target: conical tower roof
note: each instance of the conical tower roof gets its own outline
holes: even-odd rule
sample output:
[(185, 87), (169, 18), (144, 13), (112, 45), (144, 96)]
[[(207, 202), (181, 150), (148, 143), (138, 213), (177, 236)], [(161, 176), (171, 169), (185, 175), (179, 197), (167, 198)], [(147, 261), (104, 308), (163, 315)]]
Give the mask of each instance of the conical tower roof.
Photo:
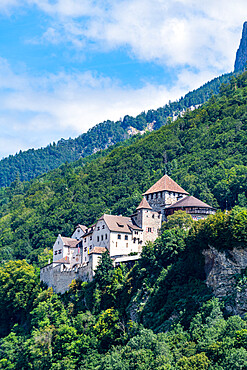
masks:
[(163, 191), (167, 191), (171, 192), (180, 193), (188, 195), (188, 193), (173, 180), (167, 175), (164, 175), (161, 179), (156, 182), (151, 188), (146, 191), (143, 195), (146, 195)]
[(145, 197), (143, 197), (143, 198), (139, 205), (136, 209), (138, 210), (139, 209), (152, 209), (152, 208), (149, 204)]

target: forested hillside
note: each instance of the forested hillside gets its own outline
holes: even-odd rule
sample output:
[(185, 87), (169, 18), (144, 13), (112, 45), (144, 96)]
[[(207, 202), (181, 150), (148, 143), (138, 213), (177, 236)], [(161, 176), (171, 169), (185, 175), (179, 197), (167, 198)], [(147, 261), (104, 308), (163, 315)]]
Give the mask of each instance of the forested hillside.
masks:
[[(106, 252), (96, 271), (94, 280), (89, 283), (72, 281), (70, 291), (62, 296), (55, 295), (51, 289), (40, 286), (38, 271), (24, 261), (10, 261), (0, 266), (0, 357), (0, 368), (20, 370), (35, 369), (43, 370), (50, 369), (69, 370), (73, 369), (90, 370), (238, 370), (247, 368), (247, 324), (246, 317), (227, 315), (223, 304), (229, 305), (229, 296), (221, 301), (212, 297), (212, 293), (205, 283), (204, 260), (201, 252), (210, 245), (228, 250), (234, 248), (244, 248), (247, 244), (247, 208), (235, 207), (230, 213), (220, 212), (206, 220), (194, 222), (188, 214), (171, 216), (167, 224), (163, 227), (161, 235), (154, 243), (148, 243), (143, 249), (142, 258), (130, 269), (122, 265), (114, 269), (110, 258)], [(246, 270), (236, 277), (236, 289), (241, 289), (246, 278)], [(178, 227), (182, 218), (185, 228)], [(225, 241), (224, 245), (218, 242)]]
[[(18, 370), (35, 369), (76, 370), (235, 370), (247, 368), (247, 318), (230, 314), (231, 301), (237, 292), (245, 289), (247, 278), (245, 269), (235, 276), (234, 290), (231, 297), (225, 296), (220, 300), (215, 298), (206, 283), (205, 263), (202, 251), (211, 248), (228, 253), (234, 248), (240, 251), (247, 246), (247, 141), (247, 72), (222, 87), (219, 95), (210, 99), (205, 105), (150, 134), (133, 138), (123, 144), (70, 164), (66, 164), (30, 182), (21, 182), (17, 179), (11, 186), (0, 190), (0, 241), (1, 245), (0, 292), (0, 368)], [(159, 238), (153, 243), (147, 243), (143, 248), (141, 259), (131, 268), (122, 265), (114, 269), (107, 253), (103, 254), (101, 263), (97, 268), (94, 280), (90, 283), (73, 281), (69, 291), (63, 295), (57, 295), (39, 283), (39, 267), (48, 261), (49, 253), (58, 232), (68, 236), (78, 222), (89, 225), (104, 212), (131, 214), (141, 198), (143, 192), (166, 172), (186, 190), (203, 200), (219, 208), (233, 208), (228, 212), (220, 211), (204, 220), (194, 222), (190, 216), (181, 212), (170, 217), (163, 226)]]
[(130, 215), (142, 198), (141, 194), (160, 178), (166, 172), (189, 193), (214, 206), (222, 209), (246, 205), (247, 187), (247, 137), (246, 133), (247, 123), (247, 74), (245, 73), (227, 85), (223, 85), (219, 97), (212, 97), (208, 103), (193, 112), (188, 112), (174, 122), (146, 136), (130, 140), (127, 146), (119, 146), (109, 153), (99, 153), (97, 158), (77, 161), (71, 164), (66, 164), (30, 182), (15, 181), (10, 188), (2, 188), (0, 194), (0, 246), (1, 260), (18, 259), (26, 258), (30, 262), (41, 264), (47, 259), (47, 248), (51, 248), (58, 233), (69, 235), (78, 223), (90, 225), (103, 213)]
[(18, 177), (20, 181), (24, 181), (29, 180), (58, 167), (65, 162), (69, 163), (92, 154), (124, 140), (129, 136), (127, 128), (131, 126), (139, 130), (145, 130), (148, 123), (154, 123), (153, 129), (156, 130), (167, 123), (169, 117), (177, 116), (181, 112), (189, 107), (204, 103), (214, 94), (218, 94), (220, 85), (229, 81), (232, 74), (225, 74), (207, 83), (198, 89), (187, 94), (177, 102), (170, 103), (156, 110), (149, 110), (147, 113), (143, 112), (136, 117), (125, 116), (123, 120), (115, 122), (109, 121), (100, 123), (92, 128), (86, 133), (81, 135), (77, 139), (59, 140), (57, 144), (54, 143), (44, 148), (36, 150), (33, 149), (10, 156), (0, 161), (0, 187), (4, 186), (8, 186)]

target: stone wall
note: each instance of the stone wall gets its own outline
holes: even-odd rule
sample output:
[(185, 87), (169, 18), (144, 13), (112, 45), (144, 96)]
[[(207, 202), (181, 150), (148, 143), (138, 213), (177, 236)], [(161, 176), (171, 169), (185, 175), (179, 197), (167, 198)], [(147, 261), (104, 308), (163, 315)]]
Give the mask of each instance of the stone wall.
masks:
[(41, 269), (40, 276), (40, 280), (44, 282), (49, 287), (53, 288), (54, 292), (59, 293), (63, 293), (70, 288), (68, 287), (74, 279), (78, 280), (87, 281), (91, 281), (93, 278), (93, 272), (95, 268), (95, 263), (94, 258), (90, 258), (88, 263), (79, 267), (69, 268), (62, 264), (57, 265), (51, 264)]
[(214, 295), (219, 298), (225, 300), (225, 307), (228, 312), (232, 314), (238, 314), (242, 316), (247, 312), (247, 249), (239, 249), (235, 248), (232, 250), (228, 250), (220, 252), (213, 247), (209, 247), (209, 249), (203, 251), (205, 258), (205, 263), (206, 283), (208, 287), (212, 288)]
[(159, 192), (145, 195), (146, 199), (154, 212), (161, 212), (163, 216), (164, 221), (165, 220), (165, 216), (164, 211), (165, 207), (166, 207), (175, 203), (179, 200), (186, 196), (185, 194), (167, 191), (161, 191), (163, 192)]
[(161, 223), (162, 219), (161, 215), (157, 212), (155, 212), (148, 210), (144, 210), (143, 213), (142, 225), (143, 231), (143, 244), (145, 244), (147, 240), (148, 241), (154, 242), (157, 238), (159, 236), (159, 232), (161, 228)]

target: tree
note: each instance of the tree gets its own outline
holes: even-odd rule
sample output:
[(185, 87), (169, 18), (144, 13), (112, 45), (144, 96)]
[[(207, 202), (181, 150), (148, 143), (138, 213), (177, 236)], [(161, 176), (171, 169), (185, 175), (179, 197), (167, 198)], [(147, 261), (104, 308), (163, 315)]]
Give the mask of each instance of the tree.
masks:
[(189, 229), (193, 224), (194, 222), (190, 214), (186, 213), (185, 211), (179, 210), (177, 211), (175, 211), (174, 214), (167, 217), (167, 222), (162, 224), (163, 229), (169, 229), (178, 227), (179, 228)]
[(206, 370), (208, 369), (210, 365), (210, 361), (206, 355), (204, 352), (197, 354), (190, 357), (183, 357), (178, 361), (177, 365), (177, 369), (186, 370)]
[(108, 251), (106, 251), (106, 252), (102, 254), (102, 257), (100, 262), (95, 272), (94, 281), (97, 285), (99, 289), (103, 290), (111, 281), (114, 269), (113, 264)]
[(15, 323), (24, 323), (27, 319), (35, 298), (40, 290), (40, 286), (38, 273), (33, 266), (29, 265), (25, 260), (20, 261), (11, 261), (4, 264), (0, 267), (0, 331), (1, 335), (5, 334)]
[(107, 350), (114, 344), (121, 343), (125, 338), (125, 333), (122, 329), (119, 318), (119, 313), (112, 308), (106, 310), (101, 313), (94, 327), (95, 336), (99, 341), (99, 349), (103, 351)]

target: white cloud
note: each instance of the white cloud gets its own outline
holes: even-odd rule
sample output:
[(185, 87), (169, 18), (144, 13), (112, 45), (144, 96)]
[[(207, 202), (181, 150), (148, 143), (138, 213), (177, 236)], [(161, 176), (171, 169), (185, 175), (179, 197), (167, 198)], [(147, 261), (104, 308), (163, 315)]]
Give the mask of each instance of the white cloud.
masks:
[(246, 1), (236, 0), (234, 5), (230, 2), (210, 0), (206, 2), (191, 0), (144, 0), (100, 1), (88, 2), (62, 0), (53, 3), (46, 0), (29, 0), (29, 3), (33, 3), (45, 12), (52, 16), (52, 26), (45, 34), (51, 42), (58, 39), (69, 42), (79, 48), (84, 47), (86, 41), (95, 41), (97, 48), (106, 49), (127, 46), (133, 56), (145, 61), (155, 61), (163, 65), (174, 66), (188, 64), (201, 70), (207, 68), (221, 72), (232, 69), (235, 50), (239, 41), (240, 32), (245, 16)]
[(189, 65), (200, 70), (210, 69), (220, 73), (231, 70), (233, 66), (235, 51), (238, 45), (242, 24), (245, 19), (246, 0), (237, 0), (233, 3), (225, 0), (208, 0), (207, 2), (199, 0), (130, 0), (108, 1), (97, 0), (93, 1), (87, 0), (59, 0), (55, 1), (47, 0), (24, 0), (20, 2), (13, 0), (0, 0), (0, 9), (13, 6), (35, 6), (50, 16), (50, 24), (44, 34), (42, 39), (52, 43), (70, 43), (83, 52), (85, 45), (89, 48), (93, 44), (96, 49), (107, 50), (123, 46), (129, 48), (129, 52), (136, 58), (145, 61), (153, 61), (165, 66), (178, 66)]
[(0, 130), (5, 139), (1, 139), (0, 143), (3, 155), (23, 149), (45, 145), (62, 137), (75, 136), (86, 131), (95, 124), (107, 119), (118, 119), (126, 114), (136, 115), (142, 111), (164, 105), (167, 101), (176, 99), (188, 91), (197, 87), (214, 77), (233, 68), (235, 53), (239, 43), (242, 25), (245, 19), (246, 1), (238, 0), (233, 3), (220, 0), (155, 0), (120, 0), (116, 1), (102, 0), (51, 0), (0, 0), (0, 12), (17, 11), (17, 7), (22, 7), (27, 13), (30, 7), (34, 7), (48, 15), (47, 28), (40, 39), (32, 42), (48, 42), (54, 45), (61, 43), (73, 45), (75, 49), (83, 54), (87, 48), (93, 47), (100, 52), (122, 47), (126, 48), (132, 57), (144, 61), (154, 62), (166, 68), (179, 68), (177, 75), (178, 80), (172, 89), (159, 85), (144, 84), (142, 88), (136, 89), (129, 86), (121, 86), (121, 82), (99, 75), (94, 75), (90, 71), (83, 73), (79, 72), (50, 74), (41, 79), (25, 73), (15, 73), (4, 59), (0, 59)]
[(1, 156), (16, 152), (27, 148), (44, 146), (63, 137), (76, 136), (86, 131), (94, 125), (108, 119), (117, 120), (127, 114), (136, 116), (141, 111), (160, 107), (170, 100), (179, 98), (190, 89), (201, 85), (206, 79), (214, 77), (210, 75), (197, 75), (181, 73), (178, 82), (173, 88), (168, 90), (165, 86), (147, 84), (138, 89), (122, 87), (119, 82), (89, 72), (69, 74), (61, 73), (55, 75), (51, 74), (42, 79), (25, 74), (21, 76), (14, 73), (9, 65), (3, 59), (0, 68), (0, 97), (1, 101), (0, 112), (0, 128), (2, 139)]

